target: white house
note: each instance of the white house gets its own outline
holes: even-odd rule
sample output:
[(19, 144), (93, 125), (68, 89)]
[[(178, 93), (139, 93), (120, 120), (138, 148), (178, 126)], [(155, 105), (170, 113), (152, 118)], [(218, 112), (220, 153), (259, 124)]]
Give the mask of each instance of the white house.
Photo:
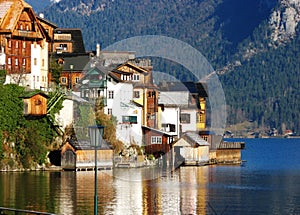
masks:
[(175, 134), (179, 138), (181, 133), (189, 131), (197, 131), (197, 125), (196, 121), (197, 117), (197, 107), (190, 104), (190, 91), (160, 91), (159, 96), (159, 104), (163, 107), (161, 112), (160, 110), (160, 130), (163, 130), (169, 132), (174, 135)]
[(142, 107), (132, 101), (133, 99), (133, 85), (130, 83), (117, 82), (112, 78), (108, 77), (107, 88), (107, 105), (105, 108), (105, 113), (113, 116), (117, 118), (117, 123), (116, 134), (118, 139), (127, 145), (133, 144), (142, 145), (142, 131), (141, 127), (142, 113)]

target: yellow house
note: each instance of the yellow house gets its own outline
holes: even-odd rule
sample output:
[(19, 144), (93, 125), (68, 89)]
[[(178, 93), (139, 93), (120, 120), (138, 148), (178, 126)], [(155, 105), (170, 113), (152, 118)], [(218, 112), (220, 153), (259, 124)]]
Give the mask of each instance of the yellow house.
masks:
[(197, 118), (197, 122), (196, 126), (197, 130), (206, 130), (206, 99), (208, 96), (206, 89), (205, 90), (206, 86), (202, 83), (196, 83), (196, 86), (198, 90), (199, 110), (198, 108)]

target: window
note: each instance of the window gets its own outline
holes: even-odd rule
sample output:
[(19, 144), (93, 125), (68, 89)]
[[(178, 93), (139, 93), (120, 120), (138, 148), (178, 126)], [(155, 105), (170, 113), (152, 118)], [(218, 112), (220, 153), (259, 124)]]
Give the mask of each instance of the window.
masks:
[(37, 58), (34, 58), (34, 65), (37, 65)]
[(18, 49), (19, 47), (19, 43), (20, 42), (16, 41), (15, 48)]
[(61, 79), (61, 83), (64, 84), (66, 84), (67, 80), (66, 81), (66, 77), (62, 77)]
[(186, 113), (181, 113), (180, 116), (180, 122), (183, 123), (190, 123), (190, 114)]
[(36, 99), (38, 100), (35, 100), (35, 105), (37, 106), (42, 104), (41, 100), (40, 99)]
[(140, 79), (140, 75), (138, 74), (133, 74), (133, 76), (132, 80), (135, 81), (139, 81)]
[(23, 49), (27, 48), (26, 47), (26, 42), (24, 41), (23, 40), (22, 45)]
[(124, 123), (137, 124), (137, 116), (122, 116), (122, 122)]
[(39, 76), (37, 76), (37, 82), (39, 82)]
[(108, 113), (106, 114), (111, 115), (112, 115), (112, 109), (110, 108), (107, 109)]
[(203, 113), (197, 113), (197, 123), (204, 123), (205, 122), (205, 118)]
[(7, 60), (8, 65), (11, 65), (11, 59), (10, 56)]
[(67, 44), (60, 44), (60, 49), (63, 50), (67, 50)]
[(42, 67), (44, 67), (44, 59), (42, 59)]
[(8, 47), (11, 48), (11, 40), (9, 40), (8, 43)]
[(176, 127), (175, 124), (170, 124), (162, 123), (162, 130), (163, 130), (167, 132), (175, 132), (176, 131)]
[(26, 30), (29, 31), (29, 26), (30, 25), (26, 24)]
[(108, 97), (109, 99), (113, 99), (114, 97), (114, 91), (108, 91)]
[(18, 59), (16, 57), (15, 62), (16, 67), (18, 64)]
[(79, 82), (80, 78), (78, 77), (75, 78), (75, 83), (77, 84)]
[(140, 92), (138, 91), (134, 91), (134, 98), (140, 98)]
[(20, 24), (20, 30), (23, 30), (23, 26), (24, 25)]
[(26, 59), (24, 57), (22, 60), (22, 65), (25, 66), (26, 64)]
[(149, 91), (148, 94), (149, 99), (150, 98), (154, 98), (156, 96), (156, 92), (154, 91)]
[(151, 144), (162, 144), (162, 137), (160, 136), (151, 136)]

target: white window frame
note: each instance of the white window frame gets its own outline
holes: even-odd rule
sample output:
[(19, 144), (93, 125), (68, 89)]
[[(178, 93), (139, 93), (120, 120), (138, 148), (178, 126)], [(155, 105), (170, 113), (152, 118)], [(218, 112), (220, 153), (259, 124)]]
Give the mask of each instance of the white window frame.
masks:
[(65, 77), (61, 77), (61, 82), (62, 84), (66, 84), (67, 82), (67, 78)]
[(151, 136), (151, 144), (162, 144), (162, 136)]

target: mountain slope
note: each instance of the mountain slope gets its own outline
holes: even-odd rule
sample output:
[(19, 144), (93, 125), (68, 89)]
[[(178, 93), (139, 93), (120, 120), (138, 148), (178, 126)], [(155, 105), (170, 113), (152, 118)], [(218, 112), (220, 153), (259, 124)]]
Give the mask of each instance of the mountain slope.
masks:
[[(300, 48), (297, 28), (300, 17), (300, 5), (299, 0), (213, 0), (146, 0), (142, 1), (128, 0), (62, 0), (58, 3), (53, 5), (44, 12), (46, 18), (62, 27), (74, 27), (82, 29), (86, 48), (91, 51), (98, 42), (103, 48), (115, 42), (134, 36), (147, 35), (152, 34), (169, 36), (186, 42), (198, 49), (212, 64), (217, 70), (220, 75), (220, 79), (223, 85), (229, 108), (229, 123), (236, 123), (246, 120), (256, 121), (257, 126), (268, 129), (274, 127), (282, 130), (286, 127), (298, 131), (300, 130), (300, 126), (296, 119), (298, 118), (297, 112), (300, 106), (300, 101), (298, 97), (298, 80), (299, 72), (298, 65)], [(162, 70), (168, 68), (164, 66)]]
[[(128, 1), (124, 0), (71, 0), (63, 0), (59, 3), (54, 5), (45, 12), (45, 17), (50, 20), (63, 27), (82, 27), (85, 44), (88, 50), (93, 49), (96, 43), (100, 43), (103, 48), (113, 43), (132, 36), (153, 34), (169, 36), (179, 39), (188, 43), (200, 50), (216, 67), (224, 64), (228, 61), (228, 57), (235, 51), (237, 44), (250, 35), (259, 22), (270, 14), (271, 7), (261, 10), (263, 0), (244, 0), (242, 4), (235, 0), (231, 0), (227, 3), (220, 0), (192, 0), (188, 1), (172, 0), (150, 0), (138, 1), (132, 0)], [(235, 16), (237, 10), (239, 17)], [(230, 7), (230, 5), (236, 5), (236, 7)], [(242, 7), (244, 4), (249, 6)]]

